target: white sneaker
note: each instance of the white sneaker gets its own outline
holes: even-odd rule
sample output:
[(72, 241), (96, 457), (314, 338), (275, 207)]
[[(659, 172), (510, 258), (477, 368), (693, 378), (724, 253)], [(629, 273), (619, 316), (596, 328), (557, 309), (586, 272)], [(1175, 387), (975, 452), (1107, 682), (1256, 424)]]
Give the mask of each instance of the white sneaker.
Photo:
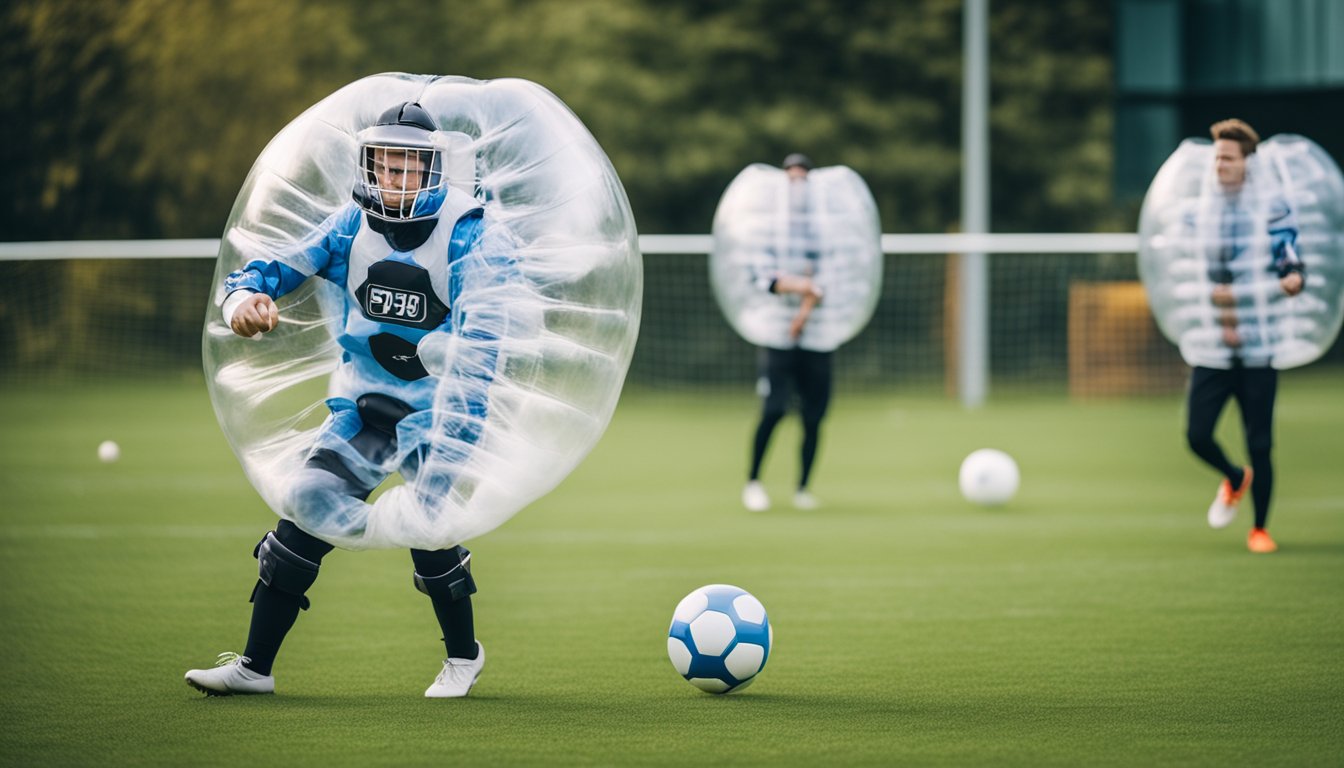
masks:
[(807, 490), (800, 489), (794, 494), (793, 501), (795, 508), (802, 510), (814, 510), (820, 507), (820, 502), (811, 494)]
[(1207, 519), (1210, 528), (1220, 529), (1229, 525), (1236, 517), (1240, 501), (1250, 487), (1253, 477), (1252, 470), (1248, 467), (1244, 467), (1242, 483), (1238, 489), (1233, 489), (1229, 481), (1225, 477), (1220, 483), (1214, 499), (1208, 510)]
[(742, 503), (747, 510), (754, 512), (767, 511), (770, 507), (770, 499), (762, 484), (758, 481), (749, 481), (742, 491)]
[(1237, 515), (1238, 507), (1234, 505), (1229, 505), (1220, 497), (1216, 497), (1210, 506), (1207, 513), (1207, 521), (1209, 526), (1214, 529), (1222, 529), (1231, 524)]
[(209, 696), (224, 696), (236, 694), (274, 694), (274, 676), (257, 674), (243, 665), (251, 659), (232, 652), (220, 653), (215, 668), (189, 670), (185, 675), (186, 683)]
[(476, 659), (449, 658), (444, 661), (443, 669), (425, 692), (425, 698), (453, 698), (466, 696), (480, 675), (485, 659), (484, 647), (477, 641), (477, 655)]

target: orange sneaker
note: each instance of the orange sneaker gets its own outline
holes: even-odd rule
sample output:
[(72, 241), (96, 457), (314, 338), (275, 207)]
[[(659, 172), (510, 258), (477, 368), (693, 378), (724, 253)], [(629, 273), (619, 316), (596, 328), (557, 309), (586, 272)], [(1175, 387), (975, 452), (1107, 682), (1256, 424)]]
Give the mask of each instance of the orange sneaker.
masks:
[(1247, 545), (1249, 550), (1253, 553), (1263, 554), (1272, 553), (1277, 550), (1277, 546), (1266, 530), (1262, 528), (1253, 528), (1248, 536)]
[(1243, 478), (1238, 488), (1234, 490), (1229, 481), (1225, 478), (1221, 481), (1214, 500), (1208, 510), (1207, 518), (1209, 526), (1216, 529), (1224, 528), (1232, 522), (1236, 515), (1238, 506), (1242, 498), (1251, 486), (1253, 474), (1250, 467), (1243, 467)]

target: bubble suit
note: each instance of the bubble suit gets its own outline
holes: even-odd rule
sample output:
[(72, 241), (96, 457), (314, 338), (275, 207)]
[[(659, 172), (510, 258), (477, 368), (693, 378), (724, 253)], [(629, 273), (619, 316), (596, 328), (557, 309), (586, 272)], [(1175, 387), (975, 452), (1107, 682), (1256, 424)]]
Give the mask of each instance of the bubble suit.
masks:
[[(764, 164), (752, 164), (739, 173), (723, 193), (714, 218), (710, 277), (718, 304), (734, 330), (751, 344), (778, 349), (798, 347), (812, 351), (832, 351), (859, 333), (871, 318), (881, 291), (882, 268), (881, 229), (875, 201), (861, 176), (843, 165), (810, 170), (804, 183), (791, 183), (785, 170)], [(790, 337), (789, 326), (802, 301), (799, 295), (769, 293), (770, 280), (777, 274), (809, 276), (824, 294), (796, 341)]]
[[(491, 530), (557, 485), (588, 453), (605, 430), (617, 402), (637, 336), (642, 290), (642, 268), (634, 223), (621, 182), (600, 147), (575, 115), (548, 90), (530, 82), (392, 74), (373, 75), (346, 86), (307, 110), (279, 133), (263, 151), (242, 187), (222, 237), (212, 306), (207, 311), (203, 345), (206, 377), (217, 416), (250, 481), (275, 512), (336, 547), (445, 549)], [(445, 325), (414, 334), (402, 359), (419, 357), (422, 378), (409, 384), (383, 372), (350, 336), (369, 320), (354, 293), (356, 263), (351, 256), (349, 281), (310, 277), (278, 299), (280, 326), (253, 341), (235, 335), (221, 317), (225, 277), (256, 260), (273, 260), (313, 276), (303, 251), (320, 225), (351, 210), (359, 134), (391, 106), (416, 101), (436, 120), (452, 188), (448, 199), (460, 210), (483, 208), (477, 243), (442, 281), (458, 281)], [(396, 452), (351, 471), (394, 478), (366, 501), (304, 486), (305, 464), (316, 445), (350, 459), (351, 445), (337, 438), (352, 410), (341, 401), (371, 366), (394, 394), (418, 410), (396, 423)], [(434, 232), (452, 232), (453, 221), (440, 220)]]
[[(1216, 178), (1213, 144), (1206, 140), (1185, 140), (1162, 166), (1148, 190), (1141, 212), (1139, 268), (1152, 311), (1165, 336), (1176, 344), (1188, 365), (1228, 369), (1237, 357), (1246, 365), (1286, 369), (1311, 363), (1331, 347), (1344, 321), (1344, 180), (1336, 163), (1317, 144), (1301, 136), (1280, 135), (1263, 142), (1247, 159), (1245, 182), (1235, 195), (1225, 193)], [(1284, 231), (1298, 230), (1293, 249), (1305, 268), (1304, 290), (1293, 298), (1283, 293), (1271, 254), (1283, 253)], [(1216, 284), (1230, 284), (1234, 305), (1216, 307), (1211, 294)], [(1230, 345), (1224, 330), (1236, 330)]]

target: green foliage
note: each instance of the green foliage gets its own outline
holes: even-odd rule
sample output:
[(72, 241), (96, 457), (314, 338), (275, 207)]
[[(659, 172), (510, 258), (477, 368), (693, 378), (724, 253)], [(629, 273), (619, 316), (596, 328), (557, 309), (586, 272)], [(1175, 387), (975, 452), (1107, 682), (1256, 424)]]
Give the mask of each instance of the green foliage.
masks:
[[(748, 162), (777, 163), (788, 151), (807, 151), (822, 165), (847, 164), (866, 177), (878, 200), (885, 230), (942, 232), (955, 227), (959, 214), (961, 1), (841, 2), (826, 0), (663, 3), (656, 0), (493, 0), (280, 2), (253, 0), (186, 3), (169, 0), (14, 0), (1, 12), (0, 151), (14, 195), (0, 211), (6, 239), (218, 236), (242, 180), (266, 142), (309, 105), (358, 77), (385, 71), (527, 78), (549, 87), (576, 112), (606, 149), (628, 190), (641, 232), (706, 232), (722, 188)], [(1110, 6), (1084, 0), (997, 0), (992, 3), (994, 227), (1001, 230), (1087, 230), (1125, 226), (1110, 210)]]

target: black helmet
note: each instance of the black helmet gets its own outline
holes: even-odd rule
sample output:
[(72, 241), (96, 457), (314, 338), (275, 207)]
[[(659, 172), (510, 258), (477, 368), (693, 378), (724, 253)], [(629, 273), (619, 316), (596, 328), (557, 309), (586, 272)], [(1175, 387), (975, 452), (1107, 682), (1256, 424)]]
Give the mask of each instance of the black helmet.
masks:
[(390, 108), (380, 115), (375, 125), (380, 126), (402, 125), (415, 127), (427, 131), (435, 131), (439, 129), (430, 115), (420, 104), (413, 102), (406, 102)]
[(785, 157), (781, 167), (787, 170), (792, 167), (801, 167), (810, 172), (814, 167), (813, 163), (807, 155), (800, 153), (791, 153)]
[[(374, 218), (396, 223), (433, 219), (439, 212), (447, 191), (447, 180), (443, 171), (445, 147), (434, 120), (419, 103), (405, 102), (383, 111), (374, 125), (357, 133), (359, 171), (354, 187), (354, 199)], [(384, 187), (377, 170), (390, 162), (397, 171), (412, 169), (410, 173), (399, 173), (393, 186)]]

